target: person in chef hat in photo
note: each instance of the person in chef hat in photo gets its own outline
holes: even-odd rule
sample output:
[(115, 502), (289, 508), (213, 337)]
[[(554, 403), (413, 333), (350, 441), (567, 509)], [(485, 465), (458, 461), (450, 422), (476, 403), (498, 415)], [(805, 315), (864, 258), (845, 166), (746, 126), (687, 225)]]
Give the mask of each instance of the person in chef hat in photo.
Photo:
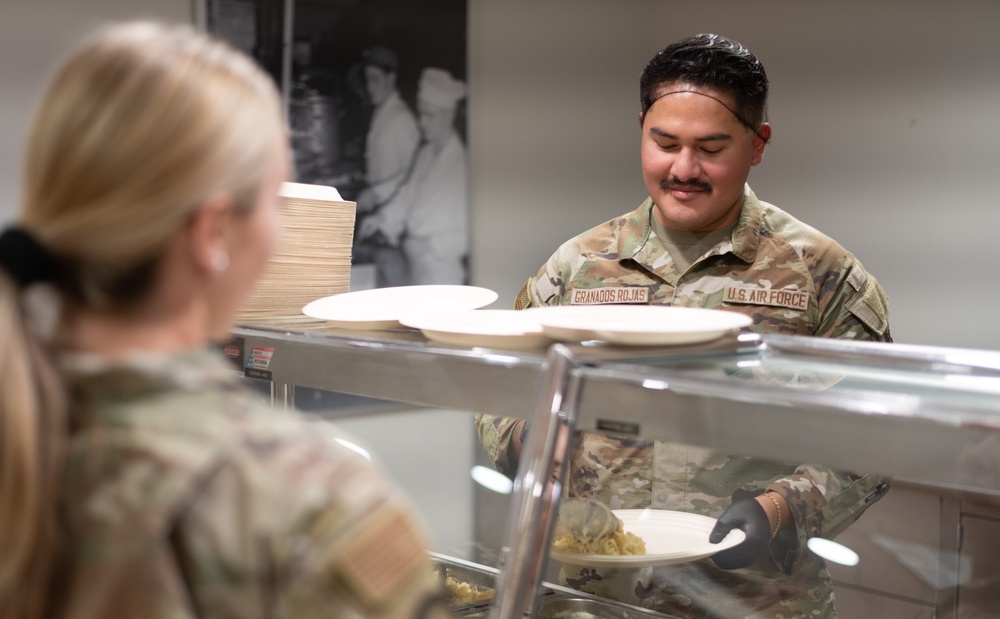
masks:
[(466, 84), (444, 69), (429, 67), (423, 70), (418, 86), (417, 105), (422, 142), (414, 163), (399, 194), (375, 215), (362, 222), (359, 232), (361, 239), (373, 238), (383, 243), (401, 248), (407, 261), (409, 284), (464, 284), (466, 279), (466, 257), (468, 246), (467, 213), (468, 209), (466, 153), (464, 144), (456, 128), (456, 120), (460, 104), (466, 97)]

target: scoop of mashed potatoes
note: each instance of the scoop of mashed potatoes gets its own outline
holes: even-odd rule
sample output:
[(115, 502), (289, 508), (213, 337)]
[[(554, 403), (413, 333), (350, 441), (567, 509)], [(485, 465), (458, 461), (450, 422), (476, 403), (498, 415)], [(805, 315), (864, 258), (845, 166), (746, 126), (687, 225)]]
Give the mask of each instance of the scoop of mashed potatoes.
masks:
[(555, 540), (553, 547), (557, 550), (567, 552), (583, 554), (621, 555), (642, 555), (646, 554), (645, 542), (638, 536), (630, 532), (624, 531), (623, 524), (619, 521), (614, 532), (592, 540), (584, 541), (568, 533)]

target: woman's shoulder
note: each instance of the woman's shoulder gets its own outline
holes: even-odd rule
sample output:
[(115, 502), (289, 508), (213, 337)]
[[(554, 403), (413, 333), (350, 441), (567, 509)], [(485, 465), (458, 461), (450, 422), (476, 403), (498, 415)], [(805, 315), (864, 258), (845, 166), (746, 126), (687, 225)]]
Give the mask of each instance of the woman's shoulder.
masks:
[[(305, 608), (343, 604), (358, 597), (358, 592), (332, 592), (334, 582), (366, 582), (374, 576), (424, 591), (426, 536), (407, 499), (358, 442), (326, 421), (272, 408), (255, 393), (226, 382), (221, 384), (146, 390), (141, 397), (108, 398), (103, 411), (91, 411), (88, 427), (73, 434), (63, 502), (70, 540), (67, 551), (80, 573), (97, 573), (125, 556), (135, 564), (155, 563), (167, 547), (183, 556), (184, 580), (199, 588), (210, 581), (212, 595), (235, 606), (255, 604), (264, 595), (291, 600)], [(391, 550), (382, 553), (389, 561), (374, 566), (363, 560), (380, 541), (395, 540)], [(271, 573), (284, 575), (280, 583), (259, 578)]]
[(121, 366), (89, 375), (86, 391), (75, 399), (67, 472), (78, 505), (114, 498), (141, 511), (171, 511), (177, 504), (192, 500), (195, 495), (238, 493), (246, 509), (286, 512), (303, 503), (293, 497), (312, 497), (333, 502), (348, 488), (360, 483), (358, 491), (387, 492), (382, 471), (352, 447), (352, 440), (325, 422), (271, 407), (263, 396), (238, 383), (230, 369), (214, 360), (138, 370)]

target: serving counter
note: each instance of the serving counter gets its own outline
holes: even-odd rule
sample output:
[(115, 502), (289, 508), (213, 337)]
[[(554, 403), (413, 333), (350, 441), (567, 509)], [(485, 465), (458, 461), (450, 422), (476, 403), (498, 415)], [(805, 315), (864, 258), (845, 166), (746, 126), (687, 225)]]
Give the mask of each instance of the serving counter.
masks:
[[(227, 352), (245, 376), (269, 382), (276, 405), (291, 405), (297, 387), (401, 402), (410, 405), (520, 417), (530, 421), (499, 554), (494, 617), (535, 615), (543, 592), (552, 590), (544, 580), (552, 528), (551, 503), (559, 499), (560, 485), (549, 482), (560, 459), (558, 436), (567, 431), (597, 431), (704, 446), (729, 453), (819, 464), (895, 477), (883, 511), (869, 519), (878, 530), (865, 530), (868, 513), (848, 531), (862, 548), (863, 571), (831, 568), (838, 586), (838, 605), (907, 610), (907, 616), (971, 618), (982, 608), (996, 608), (1000, 565), (989, 559), (1000, 546), (1000, 442), (1000, 352), (752, 334), (727, 337), (708, 344), (665, 347), (619, 347), (585, 343), (519, 351), (458, 347), (429, 342), (418, 331), (335, 331), (291, 333), (258, 328), (238, 328)], [(901, 522), (920, 521), (918, 539), (898, 540)]]

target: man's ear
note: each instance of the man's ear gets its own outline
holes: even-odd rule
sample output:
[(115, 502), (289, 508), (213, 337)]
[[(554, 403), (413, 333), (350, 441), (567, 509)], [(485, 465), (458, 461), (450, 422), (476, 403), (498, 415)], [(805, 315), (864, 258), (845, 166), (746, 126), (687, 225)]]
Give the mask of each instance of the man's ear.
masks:
[(640, 129), (642, 128), (644, 120), (644, 113), (640, 112), (638, 116), (638, 118)]
[(233, 205), (231, 197), (227, 194), (215, 194), (204, 201), (191, 217), (187, 227), (187, 232), (192, 253), (192, 258), (198, 269), (208, 273), (217, 271), (218, 257), (220, 253), (229, 254), (229, 228), (232, 219)]
[(771, 127), (769, 123), (762, 123), (758, 128), (753, 139), (752, 146), (753, 151), (752, 156), (751, 165), (757, 165), (762, 161), (764, 150), (771, 137)]

